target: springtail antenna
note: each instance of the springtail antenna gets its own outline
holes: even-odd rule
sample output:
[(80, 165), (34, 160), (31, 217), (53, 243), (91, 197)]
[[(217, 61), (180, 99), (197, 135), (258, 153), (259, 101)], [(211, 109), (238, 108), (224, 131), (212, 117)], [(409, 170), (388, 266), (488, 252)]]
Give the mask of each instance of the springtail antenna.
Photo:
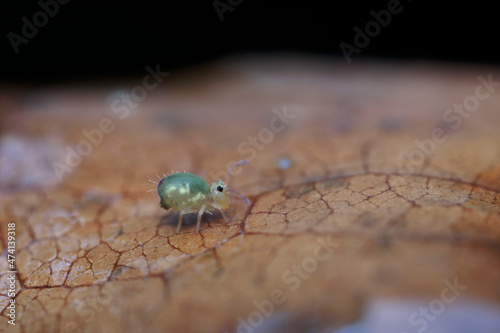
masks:
[(251, 203), (249, 199), (245, 196), (239, 192), (235, 190), (229, 189), (228, 188), (228, 192), (233, 193), (237, 195), (239, 197), (249, 206), (251, 205)]
[[(236, 167), (249, 163), (249, 159), (245, 159), (240, 161), (235, 164), (230, 168), (226, 177), (225, 183), (228, 184), (228, 181), (231, 174)], [(251, 205), (250, 200), (245, 196), (239, 192), (235, 190), (231, 189), (228, 189), (228, 191), (235, 194), (240, 198), (249, 206)]]
[(249, 162), (248, 159), (245, 159), (240, 161), (235, 164), (230, 168), (226, 177), (225, 183), (227, 184), (229, 179), (229, 177), (232, 172), (236, 167), (247, 164)]

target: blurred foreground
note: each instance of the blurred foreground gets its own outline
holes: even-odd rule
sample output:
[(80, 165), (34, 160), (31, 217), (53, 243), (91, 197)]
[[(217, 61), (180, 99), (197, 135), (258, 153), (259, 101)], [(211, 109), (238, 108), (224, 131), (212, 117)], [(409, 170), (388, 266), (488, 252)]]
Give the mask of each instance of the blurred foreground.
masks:
[[(4, 86), (0, 101), (0, 244), (7, 250), (7, 223), (16, 223), (16, 326), (8, 325), (7, 260), (0, 260), (1, 287), (0, 291), (1, 326), (12, 332), (331, 332), (344, 326), (339, 332), (459, 332), (500, 332), (500, 255), (500, 133), (497, 128), (500, 120), (500, 71), (492, 68), (420, 63), (345, 63), (327, 59), (294, 58), (229, 59), (184, 72), (167, 73), (159, 64), (149, 64), (137, 80), (91, 86), (52, 87), (36, 91)], [(230, 186), (249, 196), (253, 204), (249, 207), (235, 197), (227, 212), (232, 221), (227, 225), (219, 214), (204, 215), (200, 234), (194, 233), (196, 216), (186, 217), (180, 234), (175, 234), (178, 213), (162, 210), (144, 182), (175, 169), (196, 173), (209, 182), (225, 175), (228, 166), (246, 157), (252, 161), (231, 177)], [(459, 318), (479, 321), (469, 329)]]

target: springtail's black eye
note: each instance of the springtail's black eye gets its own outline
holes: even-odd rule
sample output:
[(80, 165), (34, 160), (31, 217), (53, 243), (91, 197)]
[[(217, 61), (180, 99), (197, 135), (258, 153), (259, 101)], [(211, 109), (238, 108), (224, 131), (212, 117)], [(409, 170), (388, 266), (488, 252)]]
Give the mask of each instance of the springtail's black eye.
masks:
[(218, 187), (217, 185), (217, 189), (219, 192), (223, 192), (223, 187), (219, 185)]

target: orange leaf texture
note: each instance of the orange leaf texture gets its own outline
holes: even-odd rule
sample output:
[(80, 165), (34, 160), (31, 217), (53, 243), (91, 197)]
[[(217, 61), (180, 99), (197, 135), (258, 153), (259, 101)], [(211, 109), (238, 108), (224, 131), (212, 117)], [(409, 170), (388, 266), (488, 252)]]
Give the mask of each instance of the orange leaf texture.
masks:
[[(457, 312), (462, 304), (485, 307), (494, 319), (499, 313), (500, 298), (500, 72), (495, 68), (434, 63), (391, 63), (361, 62), (348, 65), (340, 61), (293, 56), (226, 59), (196, 68), (169, 72), (155, 64), (145, 67), (144, 76), (125, 82), (55, 86), (48, 88), (3, 87), (0, 102), (0, 244), (3, 250), (0, 260), (0, 332), (334, 332), (352, 332), (353, 323), (370, 325), (370, 307), (387, 310), (388, 319), (401, 315), (404, 323), (390, 329), (410, 332), (441, 327), (437, 321)], [(160, 209), (156, 186), (160, 178), (174, 170), (195, 173), (210, 183), (224, 178), (230, 165), (247, 158), (249, 163), (234, 170), (228, 186), (250, 198), (250, 205), (232, 195), (226, 222), (217, 210), (202, 215), (200, 233), (196, 232), (196, 214), (186, 214), (180, 232), (176, 232), (179, 211)], [(9, 224), (15, 225), (15, 270), (8, 265)], [(427, 316), (419, 312), (419, 300), (430, 308)], [(11, 300), (15, 300), (15, 326), (12, 322)], [(8, 292), (13, 280), (15, 297)]]

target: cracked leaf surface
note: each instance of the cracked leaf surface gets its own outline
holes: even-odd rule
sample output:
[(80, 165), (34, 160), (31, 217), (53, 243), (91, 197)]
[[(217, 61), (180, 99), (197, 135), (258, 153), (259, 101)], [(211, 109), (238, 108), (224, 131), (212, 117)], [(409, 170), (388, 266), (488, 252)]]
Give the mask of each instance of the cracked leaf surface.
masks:
[[(445, 110), (475, 92), (478, 75), (500, 77), (500, 73), (486, 68), (446, 68), (409, 64), (392, 67), (372, 64), (348, 67), (295, 60), (272, 60), (223, 62), (192, 72), (173, 73), (123, 120), (110, 112), (109, 87), (58, 88), (57, 95), (41, 91), (41, 103), (25, 103), (33, 91), (18, 89), (4, 95), (0, 147), (1, 222), (0, 243), (5, 253), (7, 223), (16, 222), (17, 326), (7, 325), (6, 254), (0, 262), (0, 327), (12, 332), (209, 332), (236, 331), (238, 317), (246, 318), (257, 309), (254, 303), (269, 299), (274, 290), (280, 290), (285, 301), (275, 307), (275, 313), (288, 315), (284, 326), (312, 321), (310, 328), (337, 327), (358, 318), (365, 302), (377, 296), (408, 297), (416, 295), (432, 298), (439, 296), (442, 280), (457, 278), (468, 286), (467, 297), (499, 303), (500, 178), (499, 119), (500, 92), (493, 92), (455, 131), (442, 121)], [(160, 209), (157, 198), (145, 192), (147, 179), (174, 169), (191, 171), (212, 183), (214, 174), (225, 175), (226, 165), (243, 158), (253, 159), (231, 178), (230, 186), (251, 197), (251, 207), (234, 197), (227, 213), (231, 220), (227, 225), (218, 213), (203, 216), (200, 234), (195, 233), (196, 216), (186, 215), (180, 233), (176, 235), (177, 213)], [(50, 163), (65, 160), (68, 146), (75, 148), (104, 117), (112, 120), (114, 131), (103, 134), (101, 142), (58, 182)], [(419, 146), (414, 142), (429, 139), (434, 128), (443, 128), (448, 138), (409, 168), (403, 164)], [(279, 121), (273, 109), (284, 109), (295, 115), (278, 133), (262, 132)], [(290, 167), (284, 170), (278, 164), (281, 157), (290, 160)], [(257, 138), (259, 146), (252, 147), (250, 137)], [(300, 274), (294, 272), (296, 266), (304, 267)]]

